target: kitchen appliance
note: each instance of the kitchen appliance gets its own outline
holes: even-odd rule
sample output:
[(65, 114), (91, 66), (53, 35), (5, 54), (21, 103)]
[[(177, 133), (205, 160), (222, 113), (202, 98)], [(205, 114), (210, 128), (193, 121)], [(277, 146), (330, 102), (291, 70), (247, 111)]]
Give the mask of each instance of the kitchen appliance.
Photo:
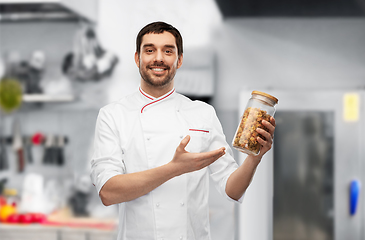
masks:
[(91, 22), (96, 22), (97, 18), (97, 14), (98, 0), (27, 0), (0, 0), (0, 21), (4, 21), (45, 20), (57, 20), (82, 19), (86, 19)]
[[(270, 93), (280, 99), (275, 117), (277, 126), (275, 131), (273, 149), (264, 156), (257, 170), (253, 180), (246, 192), (243, 204), (237, 209), (239, 218), (238, 225), (239, 239), (271, 240), (292, 239), (303, 239), (318, 240), (327, 239), (340, 240), (344, 239), (359, 240), (365, 238), (364, 225), (364, 196), (361, 190), (361, 182), (364, 182), (365, 171), (363, 162), (365, 158), (365, 107), (363, 103), (365, 99), (365, 90), (317, 90), (309, 91), (294, 90), (288, 91), (270, 90)], [(240, 112), (244, 109), (247, 99), (250, 95), (250, 91), (245, 91), (240, 94)], [(240, 153), (240, 162), (247, 156)]]

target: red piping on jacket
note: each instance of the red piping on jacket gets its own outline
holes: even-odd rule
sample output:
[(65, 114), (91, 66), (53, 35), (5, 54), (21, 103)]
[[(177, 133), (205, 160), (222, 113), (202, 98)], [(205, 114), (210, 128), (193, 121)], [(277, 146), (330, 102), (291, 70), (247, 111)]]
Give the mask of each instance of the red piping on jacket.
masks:
[(206, 130), (196, 129), (189, 129), (189, 131), (196, 131), (208, 133), (210, 132)]
[(154, 101), (147, 104), (141, 109), (141, 114), (143, 112), (144, 108), (152, 104), (160, 101), (170, 96), (175, 90), (174, 88), (171, 93), (170, 93), (164, 97)]
[(143, 95), (151, 100), (152, 100), (154, 99), (150, 97), (144, 93), (143, 92), (140, 87), (139, 90), (141, 93)]

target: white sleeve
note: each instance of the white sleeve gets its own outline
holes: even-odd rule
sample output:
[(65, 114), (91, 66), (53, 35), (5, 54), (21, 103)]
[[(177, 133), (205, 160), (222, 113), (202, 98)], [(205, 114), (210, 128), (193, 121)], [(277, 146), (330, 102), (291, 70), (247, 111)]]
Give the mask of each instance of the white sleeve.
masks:
[(125, 167), (123, 159), (123, 154), (120, 143), (117, 130), (115, 124), (115, 122), (111, 114), (106, 111), (105, 109), (101, 109), (97, 118), (95, 131), (94, 144), (93, 155), (91, 161), (91, 179), (96, 188), (98, 193), (99, 193), (104, 184), (111, 178), (117, 175), (125, 173)]
[(233, 157), (233, 153), (231, 148), (227, 142), (220, 122), (217, 116), (213, 107), (212, 108), (212, 133), (210, 142), (209, 151), (217, 149), (221, 147), (226, 147), (226, 154), (213, 163), (209, 166), (210, 174), (211, 179), (212, 179), (215, 186), (218, 191), (222, 196), (226, 196), (227, 199), (231, 201), (242, 203), (243, 199), (243, 196), (237, 201), (228, 196), (225, 190), (226, 188), (227, 181), (230, 175), (238, 168), (238, 164), (236, 162)]

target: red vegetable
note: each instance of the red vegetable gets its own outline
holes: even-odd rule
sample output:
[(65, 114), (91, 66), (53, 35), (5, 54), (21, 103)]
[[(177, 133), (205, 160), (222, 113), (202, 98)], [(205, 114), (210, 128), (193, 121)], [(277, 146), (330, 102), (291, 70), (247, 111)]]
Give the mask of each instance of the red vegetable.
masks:
[(0, 206), (2, 206), (6, 205), (7, 202), (5, 197), (1, 196), (0, 197)]
[(12, 214), (9, 216), (8, 217), (6, 221), (8, 223), (19, 223), (20, 219), (20, 214), (14, 213), (16, 214)]
[(32, 218), (32, 222), (35, 223), (41, 223), (45, 221), (46, 219), (46, 215), (45, 215), (41, 213), (28, 213), (30, 214)]
[(19, 221), (21, 223), (25, 224), (29, 224), (33, 222), (33, 219), (31, 214), (30, 213), (26, 213), (24, 214), (20, 214)]

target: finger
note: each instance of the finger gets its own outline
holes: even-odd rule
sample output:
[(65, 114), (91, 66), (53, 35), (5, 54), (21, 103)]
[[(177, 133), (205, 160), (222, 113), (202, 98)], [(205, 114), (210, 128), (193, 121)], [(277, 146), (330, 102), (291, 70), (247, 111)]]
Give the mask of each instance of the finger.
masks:
[(225, 148), (209, 152), (203, 153), (197, 153), (198, 155), (196, 160), (198, 160), (199, 164), (199, 168), (202, 168), (207, 166), (211, 164), (217, 160), (225, 154)]
[(190, 141), (190, 137), (188, 134), (180, 143), (178, 148), (181, 150), (185, 150), (185, 148), (189, 142)]
[(214, 158), (218, 158), (224, 155), (225, 153), (225, 149), (223, 146), (222, 148), (214, 150), (209, 152), (197, 153), (197, 157), (200, 159), (207, 159)]
[(271, 143), (272, 141), (272, 137), (271, 133), (268, 132), (263, 129), (259, 128), (257, 128), (257, 132), (263, 136), (266, 140), (267, 141)]
[[(263, 120), (262, 123), (269, 131), (270, 136), (271, 134), (270, 138), (274, 133), (275, 129), (275, 127), (272, 123), (265, 120)], [(275, 122), (274, 123), (275, 125)]]
[(276, 121), (274, 117), (271, 117), (270, 120), (271, 124), (275, 127), (276, 127)]
[(266, 141), (259, 137), (257, 137), (258, 144), (259, 142), (261, 145), (270, 149), (272, 144), (272, 141)]

